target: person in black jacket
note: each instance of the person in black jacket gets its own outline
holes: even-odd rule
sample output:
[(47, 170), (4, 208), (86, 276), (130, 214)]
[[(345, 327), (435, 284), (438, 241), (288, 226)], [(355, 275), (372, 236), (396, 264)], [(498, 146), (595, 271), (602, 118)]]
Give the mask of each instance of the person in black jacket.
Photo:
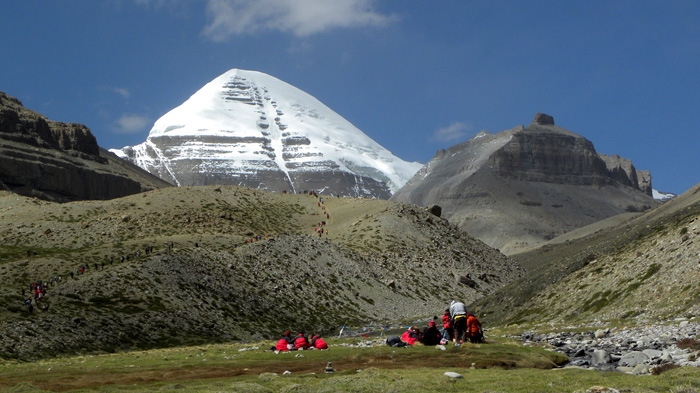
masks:
[(442, 338), (442, 336), (439, 331), (436, 327), (435, 321), (430, 321), (428, 325), (423, 332), (422, 343), (427, 346), (431, 346), (438, 345)]

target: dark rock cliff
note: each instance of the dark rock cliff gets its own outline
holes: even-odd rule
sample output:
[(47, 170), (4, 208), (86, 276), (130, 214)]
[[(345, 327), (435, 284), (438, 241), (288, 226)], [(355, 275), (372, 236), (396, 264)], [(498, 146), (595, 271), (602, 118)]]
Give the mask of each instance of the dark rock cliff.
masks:
[(110, 199), (140, 192), (151, 189), (169, 186), (169, 184), (122, 160), (98, 146), (95, 138), (86, 126), (73, 123), (64, 123), (47, 120), (44, 116), (25, 108), (19, 100), (0, 91), (0, 182), (2, 189), (8, 190), (23, 195), (61, 202), (86, 199)]

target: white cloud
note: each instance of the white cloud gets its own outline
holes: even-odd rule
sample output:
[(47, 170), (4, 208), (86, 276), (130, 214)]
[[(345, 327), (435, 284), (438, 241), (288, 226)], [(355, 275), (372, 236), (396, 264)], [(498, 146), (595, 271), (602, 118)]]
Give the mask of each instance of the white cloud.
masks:
[(151, 120), (147, 116), (130, 114), (123, 114), (117, 121), (115, 127), (115, 132), (124, 134), (141, 132), (147, 130), (151, 124)]
[(474, 127), (470, 124), (466, 122), (455, 122), (448, 126), (437, 130), (433, 134), (432, 139), (436, 141), (443, 142), (451, 142), (463, 139), (467, 134), (468, 131), (473, 131)]
[(111, 87), (110, 90), (120, 95), (125, 99), (130, 97), (130, 92), (129, 90), (125, 88)]
[(299, 37), (303, 37), (335, 28), (344, 28), (368, 26), (382, 26), (390, 23), (394, 17), (380, 14), (374, 11), (372, 5), (375, 0), (214, 0), (208, 0), (206, 10), (208, 22), (203, 31), (203, 35), (214, 41), (223, 41), (234, 35), (256, 33), (262, 31), (278, 30), (282, 32), (291, 33)]

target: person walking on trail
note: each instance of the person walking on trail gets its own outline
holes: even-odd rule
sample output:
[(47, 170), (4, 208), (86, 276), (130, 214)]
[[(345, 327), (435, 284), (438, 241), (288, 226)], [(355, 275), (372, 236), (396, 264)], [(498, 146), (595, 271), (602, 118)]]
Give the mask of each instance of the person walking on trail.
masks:
[(466, 307), (462, 302), (458, 302), (453, 300), (450, 305), (449, 309), (451, 318), (455, 331), (455, 335), (454, 340), (455, 346), (460, 346), (466, 338), (467, 324), (466, 325), (468, 313)]
[(467, 323), (467, 337), (471, 343), (479, 343), (483, 342), (483, 332), (482, 327), (480, 321), (472, 314), (474, 313), (469, 313), (466, 323)]

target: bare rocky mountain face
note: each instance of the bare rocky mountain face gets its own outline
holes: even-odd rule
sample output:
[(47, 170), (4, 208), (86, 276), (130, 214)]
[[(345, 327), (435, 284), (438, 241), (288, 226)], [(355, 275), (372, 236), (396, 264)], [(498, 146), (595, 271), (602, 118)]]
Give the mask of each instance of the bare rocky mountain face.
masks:
[(0, 91), (0, 189), (8, 190), (18, 194), (61, 202), (88, 199), (111, 199), (161, 187), (168, 187), (170, 184), (117, 157), (98, 146), (95, 138), (86, 126), (79, 124), (50, 121), (40, 114), (25, 108), (19, 100)]
[(238, 185), (279, 192), (300, 192), (308, 190), (318, 190), (327, 194), (387, 199), (420, 168), (422, 164), (403, 161), (381, 146), (339, 115), (310, 95), (295, 87), (264, 73), (233, 69), (211, 81), (181, 105), (161, 117), (154, 125), (143, 144), (110, 150), (123, 158), (164, 179), (180, 186), (195, 185)]
[(495, 134), (482, 131), (470, 140), (441, 151), (429, 162), (403, 187), (392, 196), (392, 200), (425, 206), (436, 204), (442, 207), (443, 216), (475, 237), (507, 254), (511, 254), (535, 247), (562, 234), (612, 216), (627, 212), (641, 212), (659, 204), (651, 196), (651, 179), (648, 171), (637, 171), (630, 161), (616, 156), (607, 156), (597, 153), (592, 143), (581, 136), (555, 125), (553, 117), (539, 113), (528, 127), (521, 126)]

